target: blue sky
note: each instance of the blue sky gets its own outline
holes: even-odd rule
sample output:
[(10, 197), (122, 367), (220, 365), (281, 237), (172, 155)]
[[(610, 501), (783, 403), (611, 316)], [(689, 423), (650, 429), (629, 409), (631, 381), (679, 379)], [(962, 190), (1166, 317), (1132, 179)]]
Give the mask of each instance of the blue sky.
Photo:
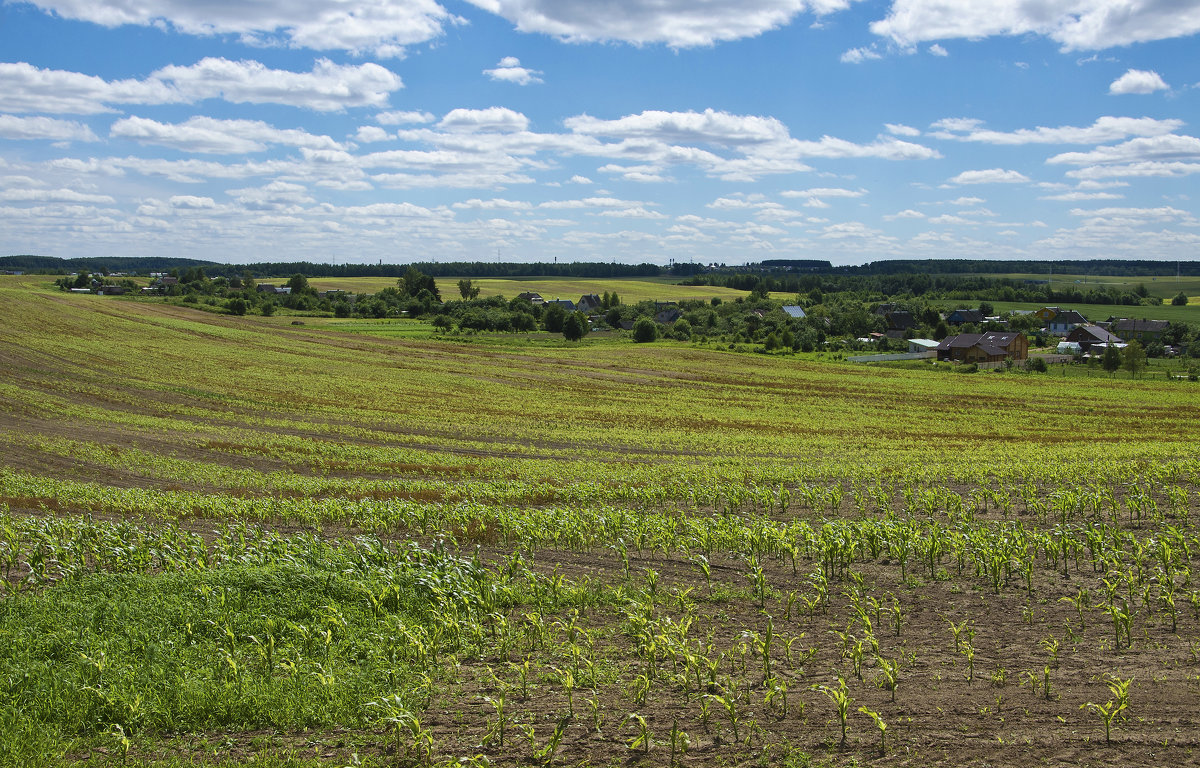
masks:
[(449, 0), (0, 0), (0, 254), (179, 256), (230, 262), (302, 260), (347, 262), (457, 260), (744, 263), (769, 258), (819, 258), (846, 265), (893, 258), (1133, 258), (1194, 261), (1200, 254), (1200, 211), (1193, 191), (1200, 176), (1200, 0)]

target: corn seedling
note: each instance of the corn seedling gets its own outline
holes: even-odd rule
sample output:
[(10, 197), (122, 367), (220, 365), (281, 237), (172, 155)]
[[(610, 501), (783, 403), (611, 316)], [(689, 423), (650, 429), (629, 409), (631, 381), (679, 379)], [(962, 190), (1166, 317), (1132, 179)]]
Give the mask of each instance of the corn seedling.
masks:
[(622, 725), (622, 729), (632, 721), (635, 727), (635, 735), (626, 742), (630, 750), (635, 750), (641, 747), (643, 752), (647, 755), (653, 745), (653, 740), (645, 717), (638, 713), (630, 713), (626, 718)]
[(886, 755), (886, 743), (885, 739), (887, 728), (887, 724), (878, 713), (871, 710), (864, 706), (858, 708), (859, 712), (867, 715), (873, 720), (879, 730), (880, 738), (879, 754), (882, 756)]
[(847, 692), (847, 687), (844, 679), (839, 678), (837, 688), (826, 685), (819, 685), (815, 688), (828, 697), (835, 707), (835, 711), (841, 726), (841, 747), (845, 747), (847, 736), (849, 707), (852, 701)]
[(685, 755), (690, 746), (690, 738), (687, 733), (678, 727), (678, 718), (676, 715), (673, 719), (670, 735), (671, 756), (670, 757), (670, 768), (675, 768), (678, 758)]
[(1104, 723), (1106, 744), (1111, 744), (1111, 730), (1112, 724), (1129, 706), (1128, 689), (1133, 680), (1122, 680), (1114, 677), (1109, 680), (1108, 685), (1110, 692), (1114, 697), (1102, 705), (1091, 702), (1081, 705), (1081, 709), (1087, 709), (1097, 714)]

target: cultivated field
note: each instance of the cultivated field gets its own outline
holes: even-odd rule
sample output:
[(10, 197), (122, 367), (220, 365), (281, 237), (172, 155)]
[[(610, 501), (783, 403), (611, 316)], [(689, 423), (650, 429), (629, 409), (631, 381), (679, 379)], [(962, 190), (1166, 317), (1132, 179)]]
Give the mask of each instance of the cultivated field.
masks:
[(443, 765), (447, 766), (1188, 765), (1198, 761), (1200, 673), (1200, 540), (1192, 519), (1200, 515), (1200, 393), (1195, 384), (886, 370), (720, 351), (678, 343), (529, 347), (344, 333), (279, 317), (215, 315), (172, 306), (56, 292), (27, 276), (0, 281), (0, 765)]
[[(719, 286), (681, 286), (666, 280), (627, 278), (535, 278), (513, 279), (477, 278), (472, 280), (473, 286), (480, 287), (480, 297), (502, 295), (510, 299), (524, 292), (536, 292), (547, 300), (565, 299), (577, 302), (582, 294), (594, 293), (600, 295), (606, 292), (616, 292), (625, 304), (643, 301), (678, 301), (686, 299), (710, 299), (715, 296), (727, 300), (748, 296), (748, 292)], [(316, 277), (308, 281), (317, 290), (339, 289), (359, 293), (372, 293), (396, 285), (395, 278), (330, 278)], [(437, 282), (439, 291), (444, 299), (458, 299), (460, 295), (457, 285), (459, 278), (439, 278)]]

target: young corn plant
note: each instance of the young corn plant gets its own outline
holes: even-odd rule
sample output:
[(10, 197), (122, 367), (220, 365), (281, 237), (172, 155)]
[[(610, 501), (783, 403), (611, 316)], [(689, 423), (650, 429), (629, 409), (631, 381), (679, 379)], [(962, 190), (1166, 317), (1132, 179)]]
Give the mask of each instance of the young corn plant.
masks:
[(890, 692), (892, 702), (896, 701), (896, 690), (898, 686), (899, 668), (899, 661), (894, 659), (889, 660), (881, 656), (876, 656), (877, 668), (879, 671), (879, 677), (876, 684), (881, 688)]
[(879, 753), (881, 757), (886, 756), (886, 743), (885, 739), (888, 726), (879, 713), (873, 711), (864, 706), (860, 706), (858, 711), (869, 716), (875, 723), (879, 731), (880, 736)]
[(489, 723), (482, 741), (483, 746), (488, 746), (494, 741), (499, 748), (504, 749), (504, 737), (508, 721), (506, 707), (506, 697), (502, 694), (494, 698), (485, 696), (485, 701), (491, 704), (495, 712), (495, 719)]
[(826, 685), (819, 685), (815, 688), (826, 695), (834, 705), (836, 714), (841, 726), (841, 740), (840, 745), (843, 749), (846, 744), (848, 725), (848, 713), (852, 699), (848, 696), (846, 683), (843, 678), (839, 678), (837, 688)]
[[(568, 720), (564, 718), (559, 721), (547, 743), (540, 748), (533, 749), (533, 758), (543, 765), (548, 765), (553, 759), (561, 744), (566, 729), (568, 725)], [(533, 729), (531, 726), (527, 732), (533, 745)]]
[(672, 728), (670, 732), (670, 744), (671, 748), (670, 763), (670, 768), (676, 768), (677, 764), (677, 759), (685, 755), (690, 746), (690, 738), (687, 733), (678, 727), (678, 716), (673, 718)]
[(1102, 705), (1091, 702), (1081, 705), (1080, 709), (1087, 709), (1098, 715), (1104, 723), (1106, 744), (1111, 744), (1111, 728), (1114, 721), (1123, 715), (1129, 704), (1128, 690), (1133, 679), (1122, 680), (1113, 676), (1108, 682), (1108, 687), (1113, 697)]
[(653, 744), (653, 739), (646, 720), (640, 713), (630, 713), (623, 724), (622, 728), (633, 721), (635, 728), (635, 735), (626, 742), (630, 750), (637, 750), (640, 746), (644, 754), (648, 754)]

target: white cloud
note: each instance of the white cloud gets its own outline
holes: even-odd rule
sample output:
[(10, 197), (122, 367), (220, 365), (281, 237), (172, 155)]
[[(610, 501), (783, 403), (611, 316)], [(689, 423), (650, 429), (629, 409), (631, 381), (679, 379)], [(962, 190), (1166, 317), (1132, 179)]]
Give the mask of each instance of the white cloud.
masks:
[(605, 217), (630, 218), (646, 219), (655, 220), (668, 218), (663, 214), (656, 211), (651, 211), (642, 206), (628, 207), (630, 208), (614, 209), (601, 211), (598, 215)]
[(215, 202), (211, 197), (184, 195), (177, 195), (170, 198), (169, 203), (172, 208), (186, 210), (210, 210), (218, 208)]
[(1067, 176), (1083, 180), (1092, 180), (1122, 178), (1178, 178), (1200, 173), (1200, 163), (1172, 162), (1137, 162), (1122, 165), (1094, 166), (1067, 172)]
[(694, 143), (736, 146), (782, 140), (788, 136), (787, 128), (775, 118), (767, 117), (738, 115), (707, 109), (704, 113), (649, 111), (612, 120), (604, 120), (585, 115), (568, 118), (564, 123), (568, 129), (577, 134), (596, 136), (651, 139), (672, 143)]
[(1098, 209), (1073, 209), (1069, 212), (1074, 216), (1098, 218), (1111, 220), (1118, 219), (1140, 222), (1163, 221), (1180, 221), (1186, 223), (1195, 222), (1195, 217), (1186, 211), (1170, 207), (1148, 208), (1122, 208), (1110, 207)]
[(843, 63), (858, 64), (868, 60), (877, 60), (882, 58), (882, 55), (872, 47), (860, 47), (847, 50), (841, 55), (840, 60)]
[(302, 211), (301, 206), (316, 202), (305, 186), (281, 181), (275, 181), (261, 187), (228, 190), (229, 194), (235, 198), (245, 209), (253, 211), (286, 211), (296, 213)]
[(860, 144), (824, 135), (820, 141), (793, 140), (788, 146), (803, 157), (842, 158), (875, 158), (893, 160), (918, 159), (932, 159), (941, 157), (940, 153), (922, 145), (902, 141), (889, 137), (882, 137), (869, 144)]
[(446, 114), (437, 126), (444, 130), (473, 133), (478, 132), (510, 132), (525, 131), (529, 125), (529, 120), (525, 115), (506, 108), (492, 107), (485, 109), (455, 109)]
[(360, 126), (354, 136), (354, 140), (360, 143), (373, 143), (386, 141), (392, 138), (391, 134), (385, 130), (377, 126)]
[(98, 138), (89, 127), (81, 123), (44, 117), (22, 117), (0, 114), (0, 138), (16, 140), (81, 141), (88, 142), (97, 141)]
[(947, 57), (949, 54), (945, 48), (939, 44), (935, 43), (928, 48), (929, 53), (935, 56), (942, 57)]
[(532, 204), (526, 201), (519, 201), (500, 199), (483, 200), (477, 198), (452, 204), (452, 208), (463, 210), (510, 210), (514, 211), (529, 210), (533, 207)]
[(570, 183), (581, 184), (591, 184), (594, 182), (592, 180), (584, 176), (580, 175), (573, 175), (569, 180)]
[(40, 189), (19, 188), (0, 191), (0, 201), (11, 202), (66, 203), (81, 203), (112, 204), (116, 202), (114, 198), (108, 195), (84, 193), (69, 189)]
[(399, 76), (376, 64), (338, 65), (324, 59), (318, 60), (310, 73), (271, 69), (256, 61), (232, 61), (221, 58), (206, 58), (190, 66), (169, 66), (154, 72), (145, 80), (106, 81), (99, 77), (61, 70), (40, 69), (26, 63), (0, 63), (0, 109), (10, 112), (93, 114), (114, 111), (111, 105), (193, 103), (210, 98), (221, 98), (234, 103), (275, 103), (322, 111), (337, 111), (349, 107), (385, 105), (391, 93), (404, 87)]
[(1121, 199), (1125, 196), (1119, 194), (1103, 192), (1072, 191), (1055, 195), (1042, 196), (1037, 199), (1046, 200), (1074, 202), (1092, 200), (1106, 200)]
[(888, 123), (884, 125), (888, 132), (894, 135), (908, 137), (916, 137), (921, 135), (921, 130), (902, 124), (894, 124)]
[(823, 197), (854, 198), (861, 197), (867, 194), (867, 190), (861, 188), (854, 190), (842, 188), (812, 188), (804, 190), (788, 190), (781, 192), (781, 196), (789, 198), (806, 197)]
[(353, 4), (334, 0), (256, 0), (250, 3), (232, 3), (209, 0), (155, 0), (151, 2), (136, 2), (132, 0), (28, 0), (31, 4), (65, 18), (82, 20), (108, 27), (125, 25), (164, 26), (191, 35), (238, 34), (246, 43), (264, 45), (285, 45), (320, 50), (343, 50), (385, 57), (402, 55), (404, 47), (428, 41), (441, 35), (444, 25), (459, 20), (434, 0), (407, 0), (400, 2), (385, 0), (357, 0)]
[(886, 215), (882, 218), (889, 221), (903, 219), (924, 219), (927, 217), (924, 213), (911, 209), (906, 209), (894, 214)]
[(558, 210), (565, 209), (585, 209), (592, 208), (614, 210), (625, 210), (641, 208), (655, 205), (649, 202), (624, 200), (611, 197), (591, 197), (589, 198), (543, 202), (537, 207), (541, 208)]
[(1109, 93), (1115, 95), (1138, 94), (1148, 94), (1160, 90), (1169, 90), (1169, 87), (1157, 72), (1133, 69), (1129, 69), (1125, 74), (1110, 84)]
[(385, 106), (391, 93), (403, 87), (401, 78), (379, 64), (339, 65), (325, 59), (318, 59), (309, 73), (270, 69), (256, 61), (232, 61), (221, 58), (206, 58), (189, 67), (167, 66), (153, 73), (151, 77), (174, 86), (188, 102), (219, 97), (231, 103), (269, 103), (290, 105), (320, 111), (338, 111), (348, 107)]
[(1097, 144), (1120, 140), (1135, 136), (1157, 136), (1171, 133), (1183, 125), (1183, 120), (1102, 116), (1086, 127), (1063, 126), (1054, 128), (1040, 127), (1007, 132), (983, 130), (981, 121), (961, 118), (943, 120), (933, 124), (935, 138), (1002, 145), (1053, 144)]
[(139, 117), (130, 117), (115, 122), (110, 129), (110, 137), (130, 139), (142, 143), (169, 147), (187, 152), (222, 154), (240, 154), (263, 151), (273, 144), (277, 144), (314, 149), (341, 149), (340, 145), (327, 136), (317, 136), (298, 129), (278, 129), (260, 121), (238, 120), (219, 120), (207, 117), (194, 117), (181, 124), (167, 124)]
[(1138, 138), (1113, 146), (1098, 147), (1088, 152), (1073, 152), (1058, 154), (1045, 161), (1050, 164), (1087, 165), (1105, 165), (1135, 163), (1151, 161), (1172, 161), (1187, 160), (1200, 161), (1200, 139), (1191, 136), (1171, 135)]
[(540, 83), (544, 82), (539, 76), (543, 72), (522, 67), (518, 58), (514, 57), (504, 57), (498, 64), (496, 68), (483, 70), (484, 74), (497, 81), (508, 82), (523, 86), (535, 83)]
[(1039, 0), (1035, 2), (1013, 2), (1009, 0), (893, 0), (888, 16), (871, 24), (871, 31), (905, 46), (927, 41), (964, 38), (977, 39), (997, 35), (1044, 35), (1060, 43), (1063, 50), (1092, 50), (1192, 35), (1200, 30), (1200, 3), (1176, 0)]
[(977, 170), (965, 171), (950, 179), (949, 183), (958, 185), (992, 183), (1023, 183), (1031, 180), (1017, 171), (997, 169)]
[(352, 217), (385, 218), (447, 218), (450, 214), (446, 212), (436, 211), (406, 202), (400, 203), (378, 203), (361, 206), (354, 206), (341, 209), (344, 215)]
[(737, 3), (723, 2), (695, 2), (691, 0), (612, 0), (602, 3), (591, 0), (470, 0), (473, 4), (512, 21), (521, 32), (547, 34), (569, 42), (617, 41), (638, 44), (664, 43), (673, 48), (709, 46), (719, 42), (752, 37), (787, 24), (803, 10), (822, 15), (848, 8), (854, 0), (743, 0)]
[(429, 112), (411, 111), (390, 111), (381, 113), (375, 117), (377, 122), (383, 125), (418, 124), (425, 124), (434, 122), (437, 118)]
[(10, 112), (27, 112), (81, 114), (93, 114), (112, 111), (108, 104), (117, 103), (134, 104), (171, 103), (182, 99), (178, 92), (166, 84), (154, 79), (142, 81), (133, 80), (107, 81), (99, 77), (61, 70), (40, 69), (24, 62), (0, 63), (0, 109)]

